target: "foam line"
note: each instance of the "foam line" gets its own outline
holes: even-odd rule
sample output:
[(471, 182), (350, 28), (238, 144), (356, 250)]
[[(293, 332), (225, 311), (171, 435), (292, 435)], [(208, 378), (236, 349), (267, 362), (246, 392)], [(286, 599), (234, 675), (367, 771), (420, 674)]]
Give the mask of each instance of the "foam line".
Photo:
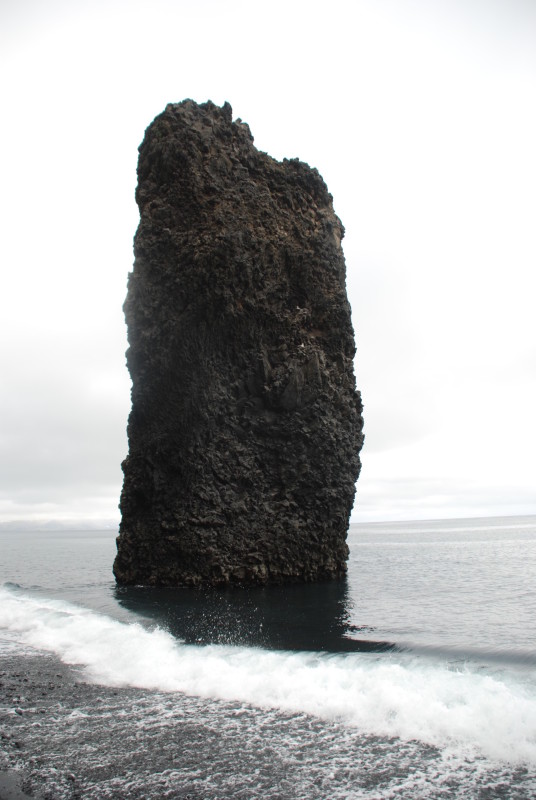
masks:
[(16, 635), (21, 642), (55, 654), (66, 663), (83, 667), (89, 680), (111, 686), (128, 686), (242, 702), (261, 707), (311, 714), (328, 720), (337, 718), (365, 733), (420, 740), (439, 747), (460, 749), (499, 760), (536, 763), (536, 685), (505, 672), (500, 677), (467, 670), (452, 670), (443, 664), (391, 655), (290, 653), (241, 647), (184, 645), (162, 629), (148, 630), (137, 624), (126, 624), (65, 602), (37, 597), (6, 587), (0, 589), (0, 627)]

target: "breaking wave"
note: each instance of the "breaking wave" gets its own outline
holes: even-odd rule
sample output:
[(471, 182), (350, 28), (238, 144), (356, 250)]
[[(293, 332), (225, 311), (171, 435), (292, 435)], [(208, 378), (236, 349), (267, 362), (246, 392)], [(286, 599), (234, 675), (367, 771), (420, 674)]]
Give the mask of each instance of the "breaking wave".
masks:
[(245, 647), (185, 644), (160, 628), (150, 630), (137, 623), (127, 624), (63, 601), (30, 595), (14, 586), (0, 587), (0, 626), (8, 640), (55, 654), (65, 663), (82, 668), (86, 680), (109, 686), (127, 686), (239, 702), (262, 708), (305, 713), (325, 720), (338, 720), (362, 733), (419, 741), (442, 748), (483, 755), (497, 761), (536, 764), (536, 691), (533, 673), (493, 672), (467, 666), (453, 667), (444, 662), (422, 659), (406, 654), (338, 654), (274, 651)]

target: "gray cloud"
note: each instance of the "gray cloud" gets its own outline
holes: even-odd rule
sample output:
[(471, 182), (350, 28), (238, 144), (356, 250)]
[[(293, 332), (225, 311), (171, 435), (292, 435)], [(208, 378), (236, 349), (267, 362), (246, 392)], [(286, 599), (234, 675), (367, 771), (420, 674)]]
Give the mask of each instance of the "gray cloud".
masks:
[[(232, 103), (235, 114), (250, 122), (258, 146), (279, 158), (297, 156), (317, 167), (327, 182), (346, 230), (344, 242), (357, 343), (356, 374), (364, 398), (366, 439), (356, 513), (415, 516), (533, 508), (536, 384), (534, 189), (536, 182), (536, 115), (532, 101), (536, 87), (536, 6), (527, 0), (388, 0), (380, 5), (372, 0), (337, 1), (327, 16), (324, 2), (273, 2), (267, 15), (262, 6), (245, 16), (240, 3), (111, 2), (8, 2), (0, 7), (0, 69), (10, 78), (2, 85), (3, 146), (0, 152), (3, 284), (0, 296), (0, 517), (117, 514), (130, 386), (124, 364), (125, 332), (121, 310), (137, 221), (134, 193), (137, 148), (146, 125), (169, 102), (186, 97)], [(189, 38), (176, 45), (176, 30), (188, 28)], [(205, 56), (199, 59), (201, 32)]]

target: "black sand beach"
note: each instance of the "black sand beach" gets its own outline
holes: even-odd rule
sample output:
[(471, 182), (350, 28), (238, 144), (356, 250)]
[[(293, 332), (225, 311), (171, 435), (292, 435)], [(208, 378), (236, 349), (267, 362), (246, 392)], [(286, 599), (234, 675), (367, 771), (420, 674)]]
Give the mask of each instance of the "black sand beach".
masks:
[[(536, 795), (535, 593), (531, 578), (536, 568), (535, 526), (533, 517), (391, 524), (354, 529), (347, 592), (332, 594), (320, 586), (293, 592), (217, 594), (217, 604), (197, 595), (194, 601), (160, 592), (118, 592), (109, 578), (114, 532), (69, 532), (43, 538), (36, 534), (4, 533), (1, 543), (0, 631), (0, 800), (337, 800), (532, 800)], [(351, 652), (340, 643), (370, 640), (396, 642), (396, 649)]]
[[(111, 688), (84, 682), (81, 674), (48, 655), (0, 656), (0, 742), (1, 749), (0, 800), (157, 800), (226, 800), (231, 798), (285, 800), (350, 796), (340, 791), (346, 786), (352, 797), (382, 796), (382, 789), (392, 785), (393, 778), (413, 784), (416, 763), (428, 761), (431, 767), (441, 757), (438, 749), (414, 742), (406, 743), (372, 736), (350, 735), (337, 722), (329, 723), (303, 715), (259, 710), (250, 706), (128, 688)], [(457, 798), (458, 780), (452, 776), (450, 787)]]
[[(378, 787), (388, 775), (392, 776), (394, 748), (379, 773), (363, 769), (363, 760), (386, 749), (386, 742), (373, 737), (346, 737), (337, 723), (329, 724), (303, 715), (261, 711), (245, 705), (128, 688), (110, 688), (85, 682), (82, 675), (49, 655), (8, 655), (0, 655), (0, 729), (1, 757), (0, 800), (109, 800), (135, 800), (163, 798), (170, 800), (225, 800), (229, 798), (287, 800), (291, 798), (324, 798), (330, 796), (329, 786), (342, 780), (358, 789)], [(416, 745), (408, 744), (407, 757)], [(407, 758), (398, 763), (409, 767)], [(429, 748), (432, 759), (438, 752)], [(344, 762), (344, 776), (339, 770)], [(417, 748), (422, 758), (422, 745)]]
[[(141, 690), (105, 687), (84, 682), (80, 674), (49, 655), (9, 656), (0, 657), (0, 745), (1, 749), (0, 800), (22, 800), (27, 797), (43, 800), (67, 800), (106, 798), (117, 800), (157, 797), (196, 800), (207, 797), (231, 797), (234, 793), (216, 795), (198, 790), (192, 784), (192, 774), (196, 772), (195, 762), (203, 760), (196, 747), (201, 740), (206, 744), (212, 732), (192, 721), (171, 726), (158, 724), (158, 707), (151, 694)], [(174, 786), (169, 785), (172, 771)], [(230, 772), (234, 762), (230, 757)]]

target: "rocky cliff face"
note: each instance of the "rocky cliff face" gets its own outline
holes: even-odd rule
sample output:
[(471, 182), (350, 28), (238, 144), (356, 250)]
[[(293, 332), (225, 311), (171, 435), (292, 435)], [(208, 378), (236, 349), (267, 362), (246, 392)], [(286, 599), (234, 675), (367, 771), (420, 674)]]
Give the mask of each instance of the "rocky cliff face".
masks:
[(343, 228), (332, 207), (332, 199), (318, 171), (297, 160), (276, 161), (256, 149), (247, 124), (232, 121), (232, 107), (186, 101), (171, 105), (149, 126), (139, 152), (137, 200), (141, 218), (135, 241), (135, 262), (124, 307), (129, 339), (127, 362), (132, 379), (132, 409), (128, 423), (129, 453), (123, 465), (122, 519), (114, 570), (118, 583), (178, 586), (323, 580), (341, 577), (347, 566), (346, 533), (360, 467), (359, 452), (363, 442), (361, 404), (353, 373), (354, 340), (345, 285), (345, 264), (341, 246)]

